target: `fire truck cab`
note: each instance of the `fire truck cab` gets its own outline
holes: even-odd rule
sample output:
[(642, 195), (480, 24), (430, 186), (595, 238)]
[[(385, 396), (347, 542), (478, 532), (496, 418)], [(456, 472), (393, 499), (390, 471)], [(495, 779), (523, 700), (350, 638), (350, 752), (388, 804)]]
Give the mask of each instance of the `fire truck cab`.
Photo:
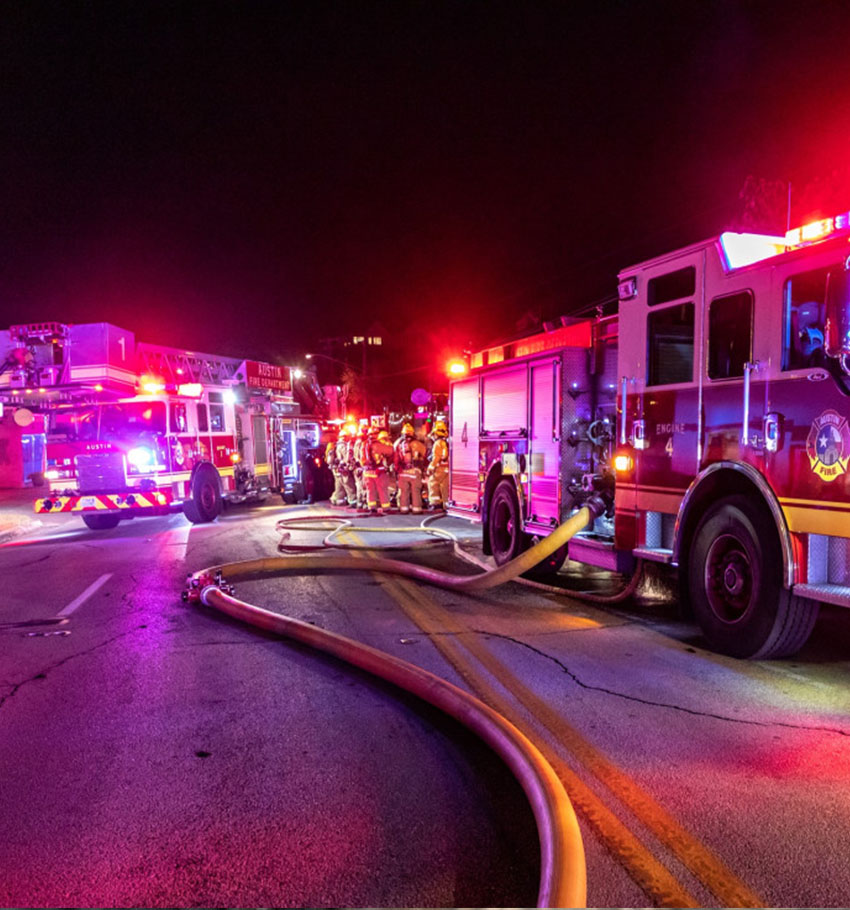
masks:
[(223, 500), (238, 502), (267, 495), (270, 485), (268, 417), (239, 402), (232, 387), (204, 388), (195, 383), (187, 389), (82, 405), (59, 405), (48, 412), (47, 444), (48, 462), (46, 477), (51, 492), (36, 503), (36, 511), (46, 514), (71, 511), (80, 513), (87, 526), (99, 530), (115, 527), (123, 519), (181, 509), (192, 523), (212, 521), (220, 512)]
[[(192, 523), (210, 522), (220, 513), (223, 503), (263, 498), (283, 481), (276, 477), (278, 435), (271, 432), (272, 416), (295, 411), (290, 368), (139, 343), (133, 352), (138, 374), (130, 373), (139, 394), (118, 397), (99, 383), (94, 388), (65, 386), (76, 400), (52, 402), (46, 409), (48, 494), (34, 503), (38, 513), (79, 512), (89, 528), (103, 530), (116, 527), (122, 519), (181, 510)], [(112, 334), (121, 331), (107, 325)], [(119, 345), (121, 355), (128, 345)]]
[[(638, 558), (677, 566), (683, 598), (713, 648), (738, 657), (773, 657), (795, 653), (809, 637), (822, 601), (850, 607), (850, 280), (850, 213), (789, 232), (785, 237), (729, 233), (622, 270), (619, 276), (619, 314), (572, 325), (475, 354), (469, 377), (451, 384), (451, 512), (483, 521), (485, 546), (501, 564), (567, 518), (591, 492), (602, 492), (610, 501), (609, 511), (568, 544), (570, 559), (627, 572)], [(556, 569), (567, 553), (561, 551), (537, 572)]]

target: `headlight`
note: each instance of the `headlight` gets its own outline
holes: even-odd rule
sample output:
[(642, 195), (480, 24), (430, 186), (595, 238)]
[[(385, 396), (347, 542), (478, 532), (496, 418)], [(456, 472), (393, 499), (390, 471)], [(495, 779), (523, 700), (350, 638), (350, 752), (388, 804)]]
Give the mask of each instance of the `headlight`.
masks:
[(140, 472), (150, 471), (154, 471), (157, 467), (155, 454), (152, 449), (146, 446), (137, 446), (130, 450), (127, 455), (127, 459), (130, 465)]

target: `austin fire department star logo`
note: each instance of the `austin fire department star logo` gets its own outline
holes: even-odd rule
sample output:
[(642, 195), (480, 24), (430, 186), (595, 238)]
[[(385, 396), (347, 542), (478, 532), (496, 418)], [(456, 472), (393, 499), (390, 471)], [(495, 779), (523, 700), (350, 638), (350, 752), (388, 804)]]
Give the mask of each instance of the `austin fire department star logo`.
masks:
[(850, 458), (850, 429), (846, 418), (829, 408), (813, 421), (807, 440), (806, 449), (812, 471), (829, 483), (846, 472)]

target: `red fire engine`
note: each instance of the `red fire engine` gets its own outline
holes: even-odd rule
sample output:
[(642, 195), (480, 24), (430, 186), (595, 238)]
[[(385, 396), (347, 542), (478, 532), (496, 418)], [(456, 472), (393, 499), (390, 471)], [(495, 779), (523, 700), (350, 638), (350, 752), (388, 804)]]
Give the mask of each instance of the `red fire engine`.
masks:
[(136, 347), (137, 364), (145, 371), (138, 379), (138, 395), (79, 403), (57, 403), (47, 409), (47, 480), (51, 494), (39, 498), (34, 507), (38, 513), (79, 512), (88, 527), (99, 530), (114, 528), (123, 519), (181, 509), (192, 523), (212, 521), (220, 512), (223, 500), (235, 502), (264, 497), (272, 489), (282, 489), (289, 465), (285, 453), (283, 424), (294, 411), (290, 370), (285, 367), (141, 344)]
[(485, 549), (502, 564), (566, 519), (594, 490), (607, 496), (611, 508), (536, 572), (555, 571), (565, 558), (626, 573), (639, 558), (677, 566), (682, 594), (712, 648), (738, 657), (773, 657), (796, 652), (810, 635), (821, 602), (850, 605), (850, 213), (789, 232), (785, 237), (730, 233), (624, 269), (619, 276), (619, 314), (573, 324), (474, 354), (469, 375), (451, 385), (451, 513), (483, 522)]

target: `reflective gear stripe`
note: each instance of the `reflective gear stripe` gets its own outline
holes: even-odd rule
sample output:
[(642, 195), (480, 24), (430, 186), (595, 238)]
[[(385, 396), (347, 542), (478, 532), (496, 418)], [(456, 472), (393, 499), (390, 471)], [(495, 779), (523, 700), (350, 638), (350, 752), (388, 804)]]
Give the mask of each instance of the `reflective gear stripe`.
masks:
[(170, 490), (136, 492), (135, 491), (119, 494), (97, 494), (51, 497), (36, 500), (34, 511), (40, 514), (49, 514), (61, 512), (84, 512), (154, 508), (168, 505), (174, 500)]

